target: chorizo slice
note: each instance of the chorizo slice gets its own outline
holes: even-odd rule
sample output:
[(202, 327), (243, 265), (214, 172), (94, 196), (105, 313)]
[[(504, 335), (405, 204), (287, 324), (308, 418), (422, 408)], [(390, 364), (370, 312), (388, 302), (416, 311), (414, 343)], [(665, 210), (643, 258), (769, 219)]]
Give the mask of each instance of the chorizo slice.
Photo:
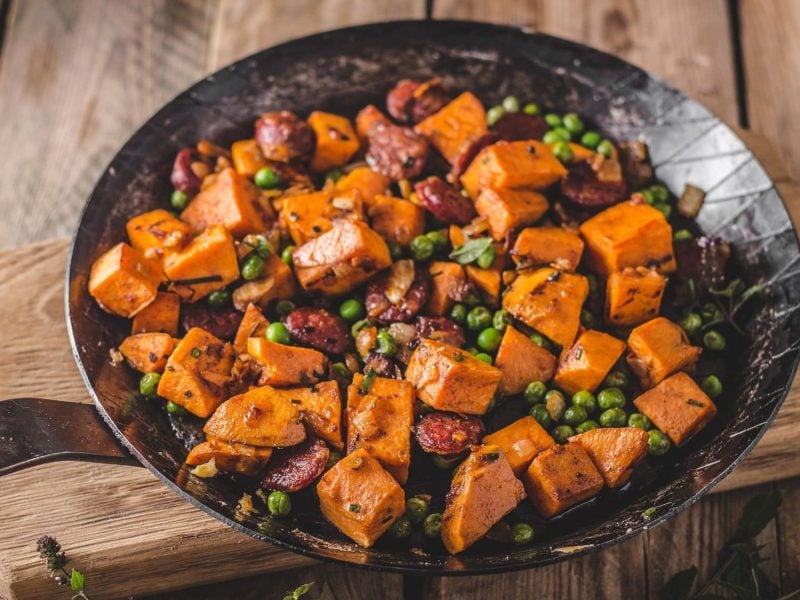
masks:
[(538, 115), (530, 115), (519, 113), (506, 113), (492, 126), (492, 131), (501, 139), (507, 141), (521, 141), (533, 139), (541, 140), (549, 128), (544, 118)]
[(368, 164), (375, 170), (393, 180), (412, 179), (419, 176), (424, 170), (429, 154), (429, 144), (426, 139), (409, 128), (390, 124), (388, 125), (376, 124), (370, 131), (368, 138), (368, 149), (365, 157)]
[(432, 176), (415, 184), (415, 190), (423, 207), (424, 207), (439, 220), (449, 224), (467, 225), (477, 214), (471, 200), (463, 196), (457, 189), (440, 178)]
[(416, 318), (417, 339), (433, 339), (457, 347), (463, 347), (466, 342), (466, 338), (463, 328), (454, 321), (446, 317), (436, 317), (420, 316)]
[(588, 162), (584, 161), (570, 166), (567, 176), (561, 181), (561, 193), (571, 204), (588, 209), (601, 209), (612, 205), (625, 199), (627, 195), (627, 186), (623, 178), (618, 181), (601, 181), (592, 167)]
[(215, 308), (210, 306), (203, 302), (195, 303), (183, 303), (181, 307), (181, 324), (184, 331), (188, 331), (194, 327), (199, 327), (219, 338), (227, 340), (231, 340), (235, 338), (240, 323), (244, 315), (232, 307)]
[(323, 308), (302, 307), (294, 310), (283, 317), (283, 321), (293, 338), (304, 344), (320, 351), (335, 354), (344, 354), (350, 347), (350, 333), (347, 325), (342, 318)]
[(414, 274), (414, 278), (405, 294), (399, 302), (393, 303), (386, 294), (392, 272), (386, 272), (373, 279), (366, 288), (365, 305), (369, 318), (381, 324), (389, 324), (395, 322), (410, 322), (420, 312), (427, 302), (430, 296), (431, 284), (430, 277), (425, 269), (417, 268)]
[(364, 372), (368, 372), (370, 369), (374, 370), (378, 377), (398, 379), (402, 379), (402, 372), (396, 362), (391, 358), (383, 354), (372, 351), (367, 354), (364, 363)]
[(387, 110), (392, 117), (403, 123), (418, 123), (443, 108), (451, 99), (449, 94), (438, 79), (432, 79), (423, 83), (408, 79), (402, 79), (387, 93)]
[(255, 131), (254, 136), (266, 159), (275, 161), (286, 162), (295, 159), (308, 157), (314, 149), (315, 137), (311, 127), (293, 113), (288, 111), (263, 113), (255, 122)]
[(201, 178), (192, 168), (192, 164), (201, 160), (193, 148), (187, 147), (180, 150), (177, 154), (173, 163), (171, 174), (171, 182), (174, 188), (184, 193), (191, 198), (199, 192), (201, 184)]
[(309, 439), (300, 444), (289, 448), (276, 450), (272, 455), (262, 479), (262, 487), (271, 491), (297, 492), (311, 485), (323, 473), (331, 452), (324, 442), (318, 439)]
[(469, 143), (463, 145), (454, 159), (448, 177), (448, 181), (457, 181), (464, 173), (477, 155), (483, 148), (493, 144), (500, 140), (497, 133), (489, 132), (469, 141)]
[(445, 412), (433, 412), (424, 415), (420, 418), (415, 427), (415, 438), (420, 446), (425, 452), (442, 455), (456, 455), (467, 451), (471, 446), (479, 443), (484, 433), (484, 427), (481, 419), (475, 416), (469, 416)]

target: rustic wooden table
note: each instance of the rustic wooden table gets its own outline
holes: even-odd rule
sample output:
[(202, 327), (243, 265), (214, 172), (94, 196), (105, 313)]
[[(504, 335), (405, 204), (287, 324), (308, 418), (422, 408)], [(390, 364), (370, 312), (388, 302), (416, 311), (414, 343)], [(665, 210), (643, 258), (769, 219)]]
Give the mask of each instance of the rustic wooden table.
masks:
[[(800, 2), (793, 0), (532, 0), (514, 2), (469, 0), (0, 0), (0, 172), (1, 248), (69, 236), (92, 185), (119, 146), (136, 127), (175, 93), (218, 67), (261, 48), (319, 30), (378, 20), (423, 17), (475, 19), (521, 25), (590, 44), (614, 53), (649, 70), (697, 98), (728, 123), (762, 134), (774, 142), (793, 177), (800, 177), (800, 102)], [(313, 579), (325, 598), (405, 597), (444, 598), (584, 598), (654, 597), (667, 576), (693, 563), (705, 575), (748, 498), (766, 487), (778, 487), (786, 496), (779, 514), (758, 538), (769, 561), (764, 567), (785, 591), (800, 588), (800, 478), (708, 496), (661, 528), (600, 553), (539, 570), (484, 577), (418, 580), (316, 564), (303, 568), (201, 587), (151, 598), (278, 598), (283, 590)], [(176, 564), (186, 572), (174, 575), (191, 587), (192, 569)], [(15, 252), (4, 253), (5, 262), (17, 261)], [(169, 577), (170, 565), (164, 565), (164, 577)], [(5, 386), (3, 392), (22, 394)]]

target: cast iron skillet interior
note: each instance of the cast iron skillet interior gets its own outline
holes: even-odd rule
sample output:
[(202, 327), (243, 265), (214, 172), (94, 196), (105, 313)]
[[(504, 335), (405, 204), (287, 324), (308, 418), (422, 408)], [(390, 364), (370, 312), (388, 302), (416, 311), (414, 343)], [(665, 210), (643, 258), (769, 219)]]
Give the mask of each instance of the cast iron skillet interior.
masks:
[[(344, 29), (303, 38), (263, 51), (223, 69), (184, 92), (151, 118), (122, 148), (99, 181), (86, 206), (73, 245), (68, 272), (67, 311), (73, 350), (87, 385), (109, 427), (144, 465), (190, 502), (229, 525), (258, 538), (310, 556), (395, 571), (426, 573), (485, 573), (546, 564), (624, 540), (663, 521), (690, 505), (738, 464), (766, 430), (788, 391), (799, 356), (800, 250), (786, 210), (765, 171), (736, 135), (703, 107), (639, 69), (604, 53), (553, 37), (502, 26), (452, 21), (405, 21)], [(489, 106), (510, 94), (562, 111), (578, 111), (604, 134), (620, 140), (640, 136), (648, 143), (658, 177), (678, 194), (687, 181), (708, 191), (698, 222), (704, 231), (721, 235), (734, 244), (738, 268), (748, 283), (763, 282), (768, 291), (746, 326), (752, 342), (737, 352), (717, 419), (694, 440), (660, 460), (648, 460), (625, 489), (610, 493), (547, 523), (523, 502), (514, 517), (534, 523), (537, 539), (524, 549), (484, 540), (458, 557), (447, 556), (439, 542), (426, 540), (418, 533), (409, 541), (382, 540), (370, 550), (356, 546), (321, 518), (311, 490), (295, 495), (292, 517), (280, 520), (236, 513), (237, 501), (244, 490), (254, 491), (255, 482), (190, 477), (182, 463), (198, 429), (195, 420), (171, 421), (158, 402), (144, 400), (135, 393), (138, 378), (131, 368), (111, 366), (109, 351), (129, 333), (129, 321), (105, 315), (86, 292), (91, 262), (124, 236), (128, 217), (169, 204), (171, 163), (177, 150), (204, 137), (224, 144), (251, 136), (254, 118), (263, 111), (289, 109), (304, 115), (315, 108), (350, 115), (369, 102), (382, 106), (386, 91), (401, 77), (423, 78), (438, 75), (454, 90), (472, 90)], [(416, 460), (413, 468), (421, 469), (407, 493), (426, 491), (444, 495), (450, 473), (424, 469), (425, 460)], [(499, 410), (498, 419), (514, 417)], [(642, 512), (654, 508), (648, 520)]]

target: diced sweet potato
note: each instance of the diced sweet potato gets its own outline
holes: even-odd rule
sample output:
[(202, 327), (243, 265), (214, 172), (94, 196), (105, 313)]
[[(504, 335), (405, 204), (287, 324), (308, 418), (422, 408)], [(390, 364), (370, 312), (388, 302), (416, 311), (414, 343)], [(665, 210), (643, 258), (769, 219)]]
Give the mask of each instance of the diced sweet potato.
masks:
[(215, 225), (198, 235), (186, 246), (179, 251), (168, 256), (165, 261), (165, 271), (170, 280), (170, 288), (188, 302), (194, 302), (205, 297), (214, 291), (224, 288), (239, 277), (239, 267), (233, 238), (230, 232), (222, 225)]
[(555, 374), (554, 381), (557, 387), (570, 394), (583, 390), (593, 392), (603, 381), (614, 365), (624, 352), (626, 346), (624, 342), (610, 335), (599, 331), (589, 330), (582, 333), (578, 338), (575, 343), (562, 357)]
[(344, 192), (336, 192), (332, 189), (308, 194), (300, 194), (286, 197), (283, 201), (280, 217), (283, 228), (287, 229), (295, 244), (302, 244), (330, 230), (337, 219), (363, 219), (364, 215), (360, 194), (354, 191)]
[(501, 189), (505, 188), (520, 189), (541, 190), (560, 180), (567, 173), (566, 169), (545, 144), (534, 140), (510, 142), (502, 141), (482, 149), (461, 178), (462, 185), (473, 199), (477, 198), (483, 188)]
[(484, 437), (483, 443), (497, 446), (502, 449), (515, 475), (519, 477), (525, 472), (532, 459), (539, 453), (554, 445), (555, 441), (541, 425), (532, 416), (526, 416), (491, 434)]
[(356, 190), (360, 193), (362, 201), (366, 207), (371, 207), (376, 196), (385, 194), (389, 188), (391, 181), (389, 178), (367, 167), (358, 167), (341, 177), (336, 183), (336, 190), (340, 192), (345, 192)]
[(671, 227), (661, 212), (643, 202), (627, 201), (610, 207), (581, 224), (580, 231), (586, 243), (586, 260), (589, 267), (597, 273), (605, 275), (630, 267), (644, 266), (654, 267), (664, 274), (674, 271), (676, 267), (673, 250)]
[(512, 395), (522, 393), (528, 384), (534, 381), (548, 382), (552, 377), (556, 369), (557, 360), (555, 356), (535, 343), (528, 337), (510, 325), (508, 325), (498, 348), (495, 360), (495, 366), (501, 370), (503, 374), (499, 389), (503, 395)]
[(639, 267), (627, 267), (621, 271), (612, 273), (608, 278), (606, 288), (605, 313), (607, 322), (613, 325), (624, 327), (638, 325), (658, 315), (663, 295), (666, 285), (666, 277), (653, 268)]
[(267, 228), (258, 207), (258, 189), (247, 179), (230, 167), (218, 173), (212, 184), (202, 189), (181, 214), (181, 219), (190, 225), (195, 232), (201, 232), (214, 225), (224, 225), (234, 236), (239, 237), (252, 233), (261, 233)]
[(247, 351), (262, 367), (262, 375), (259, 383), (277, 386), (286, 386), (309, 385), (319, 382), (325, 375), (327, 369), (328, 359), (324, 354), (313, 349), (279, 344), (268, 341), (264, 338), (251, 338), (247, 341)]
[(611, 428), (599, 428), (588, 431), (570, 438), (570, 442), (579, 443), (587, 453), (600, 473), (606, 485), (610, 488), (618, 488), (626, 484), (630, 478), (634, 469), (646, 456), (649, 436), (647, 432), (641, 429), (630, 427), (613, 427)]
[(523, 478), (528, 497), (540, 513), (546, 517), (551, 517), (582, 501), (595, 496), (603, 487), (603, 478), (582, 446), (576, 443), (569, 443), (565, 445), (556, 445), (538, 454), (532, 461)]
[(577, 274), (563, 273), (551, 268), (543, 268), (535, 271), (520, 273), (507, 289), (503, 298), (503, 308), (519, 320), (533, 328), (563, 347), (568, 347), (574, 342), (580, 323), (580, 312), (589, 290), (588, 282), (585, 277)]
[(167, 363), (167, 360), (175, 347), (172, 335), (164, 333), (142, 333), (129, 336), (120, 344), (119, 350), (133, 368), (144, 373), (155, 372), (162, 373)]
[(158, 292), (155, 300), (135, 315), (132, 322), (131, 334), (144, 333), (166, 333), (177, 337), (180, 312), (180, 297), (176, 294), (168, 292)]
[(548, 209), (548, 202), (545, 196), (535, 191), (523, 190), (484, 188), (480, 192), (475, 200), (475, 208), (479, 215), (487, 220), (490, 233), (496, 241), (504, 240), (508, 232), (525, 226), (534, 224)]
[(469, 280), (473, 283), (480, 293), (484, 301), (491, 306), (497, 306), (499, 301), (500, 291), (502, 279), (502, 273), (500, 269), (493, 266), (487, 269), (481, 268), (475, 265), (470, 264), (465, 266), (465, 272)]
[[(577, 162), (580, 161), (584, 161), (593, 159), (596, 155), (594, 151), (579, 144), (570, 142), (568, 145), (572, 151), (573, 155), (573, 161)], [(553, 144), (549, 144), (549, 146), (552, 149)]]
[(439, 410), (480, 415), (486, 413), (503, 375), (500, 370), (477, 359), (468, 352), (447, 344), (426, 338), (418, 346), (409, 360), (404, 378), (415, 385), (417, 396), (425, 403)]
[(435, 316), (448, 315), (458, 299), (462, 299), (466, 284), (466, 276), (463, 266), (455, 262), (434, 261), (430, 263), (428, 270), (431, 277), (432, 286), (430, 296), (426, 308), (426, 313)]
[(342, 220), (336, 223), (330, 231), (298, 247), (293, 254), (293, 261), (297, 278), (304, 289), (330, 295), (338, 295), (346, 293), (359, 285), (376, 273), (392, 265), (388, 247), (382, 237), (361, 221)]
[(405, 498), (404, 491), (397, 482), (365, 449), (361, 448), (342, 459), (324, 474), (317, 486), (317, 493), (322, 513), (326, 519), (347, 536), (363, 547), (371, 547), (405, 511)]
[(315, 133), (316, 141), (314, 152), (310, 165), (313, 171), (321, 172), (346, 164), (359, 148), (359, 140), (349, 120), (345, 117), (320, 111), (313, 111), (306, 121)]
[(290, 402), (296, 406), (300, 413), (307, 430), (336, 448), (340, 449), (344, 448), (341, 423), (342, 405), (338, 383), (334, 381), (325, 381), (308, 387), (281, 389), (275, 389), (276, 393), (283, 395)]
[(432, 145), (437, 149), (448, 162), (454, 163), (464, 148), (482, 136), (487, 133), (486, 112), (480, 100), (470, 92), (464, 92), (441, 109), (416, 125), (415, 130), (427, 138)]
[(258, 170), (268, 165), (267, 161), (255, 139), (245, 139), (233, 143), (231, 147), (231, 152), (233, 167), (240, 176), (252, 178)]
[(702, 351), (700, 347), (692, 346), (685, 332), (679, 325), (663, 317), (657, 317), (633, 329), (628, 338), (629, 354), (626, 361), (639, 378), (643, 387), (648, 388), (652, 387), (679, 370), (692, 370)]
[(490, 529), (515, 508), (526, 497), (522, 483), (515, 477), (511, 467), (502, 449), (495, 445), (484, 445), (471, 453), (459, 467), (453, 479), (447, 496), (441, 532), (442, 540), (447, 551), (453, 554), (462, 552), (484, 536)]
[(452, 248), (456, 248), (464, 244), (468, 240), (463, 230), (460, 226), (456, 225), (450, 225), (448, 230), (448, 234)]
[(192, 232), (190, 226), (178, 219), (171, 213), (163, 209), (157, 209), (139, 215), (129, 220), (126, 225), (127, 233), (132, 246), (147, 256), (160, 258), (179, 248), (189, 241)]
[(405, 246), (409, 245), (413, 238), (425, 232), (425, 218), (424, 209), (410, 201), (381, 195), (376, 195), (368, 212), (373, 229), (381, 235), (386, 240)]
[(264, 261), (264, 274), (258, 279), (246, 282), (234, 290), (232, 297), (234, 306), (239, 310), (245, 310), (250, 303), (254, 303), (264, 309), (272, 300), (290, 299), (295, 295), (296, 289), (295, 279), (291, 269), (276, 254), (270, 254)]
[(301, 422), (301, 416), (296, 406), (270, 386), (255, 387), (247, 392), (230, 398), (221, 404), (205, 424), (204, 431), (207, 435), (227, 441), (265, 447), (284, 447), (299, 444), (306, 438), (306, 431)]
[(411, 432), (414, 416), (414, 386), (408, 381), (378, 377), (374, 378), (368, 390), (363, 389), (364, 377), (360, 374), (355, 374), (352, 383), (348, 388), (347, 411), (347, 448), (350, 453), (358, 448), (365, 448), (401, 485), (407, 481), (411, 456)]
[(512, 259), (518, 268), (525, 268), (548, 265), (563, 271), (574, 272), (580, 263), (584, 247), (584, 243), (576, 231), (557, 227), (538, 227), (523, 229), (519, 234), (510, 253)]
[(267, 463), (272, 453), (272, 449), (244, 444), (229, 442), (218, 439), (212, 438), (193, 447), (185, 461), (189, 466), (196, 466), (214, 459), (216, 467), (221, 471), (239, 474), (250, 477), (255, 476)]
[(713, 402), (693, 380), (689, 375), (679, 372), (666, 379), (650, 390), (637, 397), (634, 401), (636, 408), (646, 416), (678, 446), (701, 430), (716, 415), (717, 409)]
[(263, 314), (260, 308), (251, 302), (247, 307), (241, 320), (233, 343), (233, 347), (234, 351), (237, 355), (246, 353), (248, 341), (249, 337), (258, 337), (263, 336), (269, 322)]
[(106, 312), (129, 318), (134, 316), (155, 300), (160, 282), (163, 275), (155, 261), (148, 259), (139, 251), (125, 243), (119, 243), (97, 259), (92, 266), (88, 287), (89, 293)]
[(198, 417), (207, 418), (226, 397), (225, 385), (229, 380), (234, 358), (232, 347), (201, 328), (191, 328), (177, 345), (168, 360), (157, 390), (158, 395), (179, 405)]

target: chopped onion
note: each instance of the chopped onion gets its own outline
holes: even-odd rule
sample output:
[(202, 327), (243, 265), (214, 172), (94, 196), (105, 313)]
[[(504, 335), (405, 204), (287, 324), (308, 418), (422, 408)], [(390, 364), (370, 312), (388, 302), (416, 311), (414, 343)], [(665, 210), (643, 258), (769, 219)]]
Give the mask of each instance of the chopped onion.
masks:
[(462, 228), (464, 235), (469, 238), (478, 237), (483, 233), (488, 230), (488, 220), (484, 217), (480, 216), (475, 218), (467, 225)]
[(415, 272), (414, 261), (410, 259), (397, 260), (392, 266), (391, 271), (384, 294), (389, 301), (396, 305), (404, 299), (414, 280)]
[(416, 336), (417, 330), (416, 326), (412, 324), (395, 322), (389, 325), (388, 330), (390, 334), (396, 342), (398, 346), (408, 345)]
[(622, 180), (622, 171), (620, 163), (616, 158), (606, 158), (598, 153), (591, 162), (591, 165), (596, 174), (599, 181), (604, 182), (618, 182)]
[(705, 197), (705, 192), (701, 189), (691, 184), (686, 184), (683, 192), (676, 205), (677, 212), (683, 217), (693, 219), (697, 216), (703, 205)]
[(342, 210), (349, 211), (353, 211), (355, 207), (354, 200), (352, 196), (337, 196), (332, 199), (332, 203), (333, 207)]
[(215, 476), (218, 474), (218, 470), (216, 467), (214, 458), (212, 458), (207, 462), (199, 465), (190, 471), (193, 475), (203, 478), (210, 478)]

